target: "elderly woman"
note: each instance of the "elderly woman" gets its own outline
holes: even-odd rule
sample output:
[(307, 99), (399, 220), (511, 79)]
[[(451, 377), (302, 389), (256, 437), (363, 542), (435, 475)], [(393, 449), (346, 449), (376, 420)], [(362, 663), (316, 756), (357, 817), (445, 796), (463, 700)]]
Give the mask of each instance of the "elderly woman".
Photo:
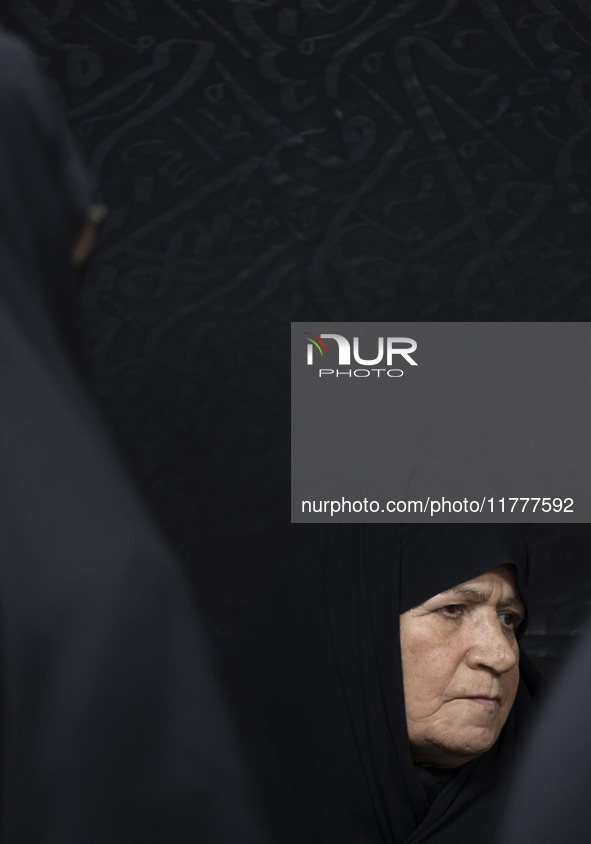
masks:
[(519, 734), (528, 715), (534, 672), (526, 665), (520, 676), (518, 641), (525, 627), (527, 554), (522, 536), (514, 527), (450, 525), (434, 526), (347, 525), (299, 528), (299, 542), (289, 562), (276, 570), (229, 644), (229, 657), (263, 797), (277, 841), (352, 844), (489, 841)]

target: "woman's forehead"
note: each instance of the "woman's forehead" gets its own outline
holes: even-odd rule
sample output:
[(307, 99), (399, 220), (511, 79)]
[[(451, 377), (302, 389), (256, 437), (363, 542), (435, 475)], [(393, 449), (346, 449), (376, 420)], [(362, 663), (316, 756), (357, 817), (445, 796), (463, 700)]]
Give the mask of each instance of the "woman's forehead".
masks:
[(516, 587), (516, 577), (514, 565), (507, 564), (493, 569), (447, 589), (438, 594), (442, 596), (461, 595), (477, 601), (489, 601), (493, 597), (504, 602), (511, 601), (517, 601), (524, 603)]

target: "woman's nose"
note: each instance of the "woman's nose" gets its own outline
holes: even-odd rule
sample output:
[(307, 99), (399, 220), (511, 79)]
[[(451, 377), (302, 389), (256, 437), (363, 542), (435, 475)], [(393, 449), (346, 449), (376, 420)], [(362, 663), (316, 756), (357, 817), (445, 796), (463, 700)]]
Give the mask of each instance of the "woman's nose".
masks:
[(484, 667), (499, 674), (509, 671), (517, 664), (519, 657), (518, 646), (512, 631), (504, 627), (495, 613), (494, 618), (481, 619), (474, 621), (468, 633), (469, 639), (466, 656), (468, 664), (474, 668)]

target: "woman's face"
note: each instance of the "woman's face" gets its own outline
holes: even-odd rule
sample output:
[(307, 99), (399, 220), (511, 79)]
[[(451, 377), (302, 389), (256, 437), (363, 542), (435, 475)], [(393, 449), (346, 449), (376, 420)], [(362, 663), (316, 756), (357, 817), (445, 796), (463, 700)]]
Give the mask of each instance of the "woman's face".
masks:
[(524, 606), (516, 591), (513, 566), (499, 567), (439, 594), (400, 616), (400, 626), (403, 679), (407, 726), (413, 758), (419, 764), (450, 768), (462, 765), (488, 750), (498, 737), (514, 702), (519, 680), (519, 651), (515, 631), (524, 616)]

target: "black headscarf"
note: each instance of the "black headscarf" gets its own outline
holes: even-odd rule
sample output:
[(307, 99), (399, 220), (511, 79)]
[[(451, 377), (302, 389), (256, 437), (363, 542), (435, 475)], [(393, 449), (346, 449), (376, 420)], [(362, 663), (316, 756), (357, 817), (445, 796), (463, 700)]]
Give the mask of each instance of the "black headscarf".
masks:
[(2, 188), (0, 195), (0, 242), (2, 310), (25, 328), (29, 337), (46, 359), (56, 364), (58, 350), (65, 344), (70, 352), (75, 332), (74, 301), (74, 278), (71, 261), (75, 238), (81, 231), (91, 197), (84, 168), (65, 125), (62, 114), (56, 106), (31, 54), (18, 39), (0, 31), (0, 161)]
[(184, 579), (125, 476), (82, 384), (72, 354), (74, 281), (69, 259), (90, 199), (83, 169), (29, 51), (14, 38), (0, 32), (0, 545), (2, 560), (0, 567), (0, 838), (4, 844), (90, 844), (259, 842), (227, 706), (219, 688), (212, 655)]
[(341, 526), (298, 526), (291, 555), (273, 574), (229, 643), (228, 651), (253, 756), (257, 759), (261, 787), (280, 842), (321, 844), (330, 840), (343, 844), (391, 844), (488, 840), (517, 739), (529, 706), (529, 692), (522, 676), (516, 701), (496, 746), (480, 757), (456, 770), (430, 806), (411, 756), (405, 718), (399, 634), (399, 614), (442, 591), (508, 562), (516, 567), (518, 589), (526, 600), (527, 552), (521, 535), (512, 527), (452, 525), (436, 526), (345, 525)]

